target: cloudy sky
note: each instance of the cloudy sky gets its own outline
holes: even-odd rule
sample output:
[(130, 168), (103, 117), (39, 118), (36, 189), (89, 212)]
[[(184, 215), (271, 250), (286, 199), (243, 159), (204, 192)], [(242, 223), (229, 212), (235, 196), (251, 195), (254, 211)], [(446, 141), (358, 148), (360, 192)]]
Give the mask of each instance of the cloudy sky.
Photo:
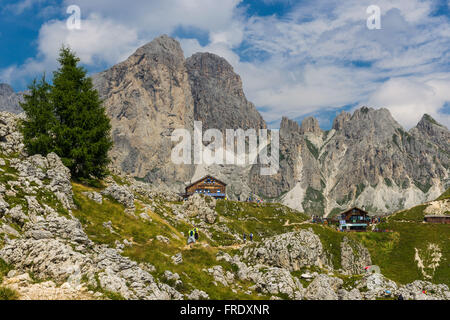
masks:
[[(316, 116), (324, 129), (329, 129), (333, 118), (342, 110), (350, 111), (363, 105), (388, 108), (399, 123), (408, 128), (413, 127), (426, 112), (450, 128), (450, 0), (259, 0), (70, 0), (66, 1), (46, 0), (0, 0), (0, 82), (10, 83), (17, 90), (24, 90), (32, 78), (55, 69), (58, 50), (62, 43), (68, 44), (77, 52), (86, 68), (93, 74), (125, 59), (140, 46), (165, 33), (179, 40), (187, 57), (196, 52), (209, 51), (225, 57), (242, 77), (247, 98), (255, 104), (266, 120), (273, 126), (277, 126), (282, 115), (298, 120), (311, 115)], [(67, 8), (75, 4), (81, 9), (81, 30), (70, 30), (67, 26)], [(373, 4), (381, 9), (381, 29), (368, 29), (366, 20), (372, 15), (366, 11)]]

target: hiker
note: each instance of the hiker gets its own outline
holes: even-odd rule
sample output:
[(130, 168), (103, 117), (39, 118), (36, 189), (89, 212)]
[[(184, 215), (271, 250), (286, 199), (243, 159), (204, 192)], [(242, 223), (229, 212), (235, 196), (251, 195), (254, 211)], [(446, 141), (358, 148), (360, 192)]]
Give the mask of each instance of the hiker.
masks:
[(253, 233), (250, 233), (249, 238), (250, 236), (250, 241), (253, 241)]
[(189, 235), (187, 244), (189, 245), (191, 243), (195, 243), (196, 239), (195, 241), (195, 237), (194, 235), (195, 233), (193, 229), (192, 229), (190, 230), (189, 231)]
[(400, 294), (397, 299), (398, 300), (404, 300), (403, 296), (401, 295), (403, 294)]
[(243, 240), (245, 244), (246, 241), (246, 234), (244, 231), (243, 236)]
[(198, 241), (199, 237), (199, 234), (197, 226), (196, 228), (195, 226), (193, 230), (194, 232), (194, 236), (196, 241)]

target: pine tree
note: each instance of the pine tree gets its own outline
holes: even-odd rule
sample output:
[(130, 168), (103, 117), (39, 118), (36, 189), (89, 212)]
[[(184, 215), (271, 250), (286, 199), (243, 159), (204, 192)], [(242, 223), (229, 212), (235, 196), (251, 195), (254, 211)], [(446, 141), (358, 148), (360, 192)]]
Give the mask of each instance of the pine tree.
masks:
[(97, 92), (93, 87), (91, 79), (86, 76), (86, 70), (78, 65), (80, 61), (70, 49), (63, 47), (60, 51), (60, 56), (58, 60), (60, 66), (58, 70), (54, 72), (53, 83), (50, 95), (57, 121), (55, 128), (55, 146), (54, 150), (61, 158), (64, 164), (70, 169), (73, 176), (78, 178), (103, 177), (106, 172), (106, 166), (109, 161), (108, 152), (112, 145), (110, 134), (111, 125), (100, 100)]
[(93, 177), (100, 178), (106, 174), (106, 167), (109, 162), (108, 152), (112, 146), (110, 135), (111, 126), (97, 91), (93, 87), (92, 81), (87, 75), (87, 71), (78, 65), (80, 59), (68, 48), (62, 46), (58, 60), (60, 67), (54, 72), (53, 85), (47, 83), (44, 76), (39, 83), (35, 80), (30, 86), (30, 94), (25, 96), (25, 101), (22, 105), (27, 117), (22, 126), (22, 132), (24, 136), (24, 142), (30, 155), (37, 154), (45, 155), (51, 152), (58, 154), (63, 162), (71, 171), (73, 177), (89, 179)]
[(51, 86), (47, 83), (44, 75), (39, 82), (35, 79), (29, 87), (29, 94), (24, 96), (24, 102), (20, 104), (27, 116), (27, 120), (23, 121), (21, 128), (22, 133), (27, 152), (32, 155), (37, 154), (41, 154), (45, 155), (53, 150), (53, 131), (55, 123), (55, 117), (53, 112), (53, 108), (49, 100), (49, 94)]

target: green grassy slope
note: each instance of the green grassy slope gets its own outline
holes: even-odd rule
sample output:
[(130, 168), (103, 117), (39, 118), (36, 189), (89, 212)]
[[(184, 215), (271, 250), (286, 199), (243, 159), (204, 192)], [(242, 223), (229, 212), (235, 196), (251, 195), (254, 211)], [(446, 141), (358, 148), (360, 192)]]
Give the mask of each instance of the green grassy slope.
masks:
[[(427, 270), (434, 275), (430, 280), (436, 283), (444, 283), (450, 286), (450, 225), (424, 223), (424, 211), (428, 205), (424, 204), (409, 209), (398, 212), (389, 217), (386, 222), (379, 226), (382, 229), (388, 229), (394, 231), (393, 233), (366, 233), (357, 235), (363, 244), (369, 249), (374, 264), (380, 266), (383, 274), (388, 277), (401, 283), (405, 283), (424, 278), (416, 260), (415, 261), (416, 249), (424, 258), (431, 254), (430, 243), (439, 246), (441, 255), (439, 265), (434, 272)], [(442, 200), (450, 198), (450, 189), (449, 189), (436, 200)]]
[[(211, 240), (203, 235), (200, 242), (190, 249), (186, 246), (186, 235), (191, 226), (176, 220), (172, 214), (171, 205), (180, 203), (166, 202), (161, 199), (153, 199), (154, 212), (145, 208), (150, 200), (140, 197), (136, 202), (136, 215), (145, 210), (152, 222), (144, 222), (138, 218), (126, 213), (123, 206), (111, 199), (106, 198), (101, 205), (87, 198), (82, 192), (100, 190), (73, 182), (74, 200), (79, 209), (72, 212), (80, 220), (90, 238), (97, 243), (113, 245), (115, 241), (125, 239), (132, 242), (132, 246), (125, 249), (123, 254), (138, 262), (148, 262), (155, 266), (156, 270), (153, 275), (164, 282), (163, 272), (167, 270), (178, 273), (184, 285), (178, 288), (179, 292), (188, 293), (195, 287), (208, 293), (212, 299), (267, 299), (267, 296), (259, 296), (254, 293), (249, 295), (244, 292), (253, 284), (237, 280), (237, 286), (241, 288), (235, 293), (230, 288), (213, 284), (213, 277), (202, 270), (219, 264), (227, 271), (234, 271), (234, 267), (226, 262), (216, 260), (216, 256), (219, 251), (227, 252), (232, 255), (238, 253), (237, 247), (243, 243), (232, 235), (240, 236), (244, 232), (254, 234), (254, 241), (259, 241), (264, 238), (296, 230), (311, 228), (318, 234), (324, 247), (328, 252), (335, 268), (340, 268), (340, 244), (344, 236), (356, 239), (356, 235), (338, 232), (332, 227), (308, 223), (309, 216), (279, 204), (270, 203), (262, 204), (221, 200), (217, 201), (216, 209), (218, 216), (215, 225), (210, 228)], [(172, 263), (171, 257), (179, 252), (183, 253), (183, 263), (178, 265)], [(115, 233), (111, 233), (102, 223), (111, 221)], [(159, 234), (171, 240), (168, 244), (155, 239)]]

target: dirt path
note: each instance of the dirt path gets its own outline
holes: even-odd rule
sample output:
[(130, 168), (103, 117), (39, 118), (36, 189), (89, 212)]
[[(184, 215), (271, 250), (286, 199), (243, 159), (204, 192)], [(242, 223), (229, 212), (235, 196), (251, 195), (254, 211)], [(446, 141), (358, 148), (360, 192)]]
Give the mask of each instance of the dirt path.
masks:
[(244, 246), (246, 245), (244, 244), (233, 244), (235, 245), (223, 246), (219, 246), (216, 248), (225, 249), (239, 249), (243, 247)]
[(244, 244), (237, 244), (226, 246), (210, 246), (208, 243), (204, 242), (197, 242), (194, 244), (186, 245), (181, 249), (184, 250), (190, 250), (197, 247), (208, 247), (220, 249), (239, 249), (244, 246), (246, 245)]
[(311, 223), (310, 221), (305, 221), (298, 223), (289, 223), (289, 220), (287, 220), (283, 226), (288, 226), (297, 225), (301, 225)]

